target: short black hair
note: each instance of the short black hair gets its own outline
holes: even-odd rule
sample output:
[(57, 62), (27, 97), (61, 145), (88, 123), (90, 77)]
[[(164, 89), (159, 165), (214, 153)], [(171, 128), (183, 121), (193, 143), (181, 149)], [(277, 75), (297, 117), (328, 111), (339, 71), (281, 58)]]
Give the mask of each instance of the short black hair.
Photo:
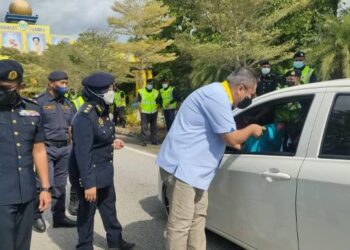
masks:
[(38, 37), (33, 37), (32, 40), (34, 41), (36, 38), (40, 43), (40, 38)]

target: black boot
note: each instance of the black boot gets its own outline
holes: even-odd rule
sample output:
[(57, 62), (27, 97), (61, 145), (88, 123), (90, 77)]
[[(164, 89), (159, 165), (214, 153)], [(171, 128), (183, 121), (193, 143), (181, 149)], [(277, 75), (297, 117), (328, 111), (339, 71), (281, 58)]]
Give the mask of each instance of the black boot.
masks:
[(133, 243), (128, 242), (123, 239), (121, 239), (118, 247), (110, 248), (107, 249), (110, 250), (128, 250), (134, 248), (135, 244)]
[(75, 227), (77, 226), (77, 222), (72, 220), (69, 218), (65, 216), (66, 217), (58, 218), (53, 218), (53, 228), (57, 228), (61, 227), (70, 228)]

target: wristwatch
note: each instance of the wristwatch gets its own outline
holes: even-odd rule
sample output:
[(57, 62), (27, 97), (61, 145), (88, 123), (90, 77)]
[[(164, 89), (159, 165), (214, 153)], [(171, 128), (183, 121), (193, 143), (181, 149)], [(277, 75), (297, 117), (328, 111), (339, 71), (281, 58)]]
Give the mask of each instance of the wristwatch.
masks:
[(52, 191), (52, 187), (41, 187), (40, 190), (40, 192), (44, 192), (42, 191), (47, 192), (51, 193)]

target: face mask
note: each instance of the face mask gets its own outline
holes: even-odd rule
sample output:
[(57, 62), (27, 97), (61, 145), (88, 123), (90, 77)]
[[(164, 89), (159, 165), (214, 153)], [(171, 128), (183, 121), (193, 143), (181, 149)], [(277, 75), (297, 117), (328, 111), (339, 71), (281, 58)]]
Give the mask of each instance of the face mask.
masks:
[(113, 90), (109, 90), (109, 91), (102, 95), (104, 96), (102, 98), (106, 104), (109, 105), (113, 104), (114, 100), (114, 95), (115, 95)]
[(56, 87), (55, 89), (56, 93), (60, 96), (64, 96), (68, 91), (68, 88), (66, 87)]
[(304, 62), (302, 61), (294, 61), (293, 66), (295, 67), (293, 68), (300, 69), (303, 67), (304, 67)]
[(0, 90), (0, 106), (11, 106), (15, 105), (19, 98), (19, 95), (15, 88), (14, 90)]
[(261, 71), (263, 75), (266, 75), (270, 73), (271, 69), (269, 68), (262, 68)]
[(162, 86), (164, 89), (168, 88), (169, 85), (167, 84), (162, 84)]
[(252, 99), (247, 96), (245, 97), (238, 103), (237, 108), (241, 109), (245, 109), (246, 108), (250, 105), (251, 105), (252, 101)]
[(147, 84), (146, 87), (148, 90), (152, 90), (153, 89), (153, 85), (151, 84)]

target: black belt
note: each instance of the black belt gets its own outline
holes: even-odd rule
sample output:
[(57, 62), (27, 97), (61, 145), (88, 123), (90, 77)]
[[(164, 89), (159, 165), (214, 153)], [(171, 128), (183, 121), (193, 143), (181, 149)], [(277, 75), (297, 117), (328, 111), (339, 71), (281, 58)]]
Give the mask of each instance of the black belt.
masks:
[(54, 146), (60, 148), (60, 147), (64, 147), (69, 145), (69, 142), (67, 141), (47, 141), (46, 140), (45, 145), (50, 146)]

